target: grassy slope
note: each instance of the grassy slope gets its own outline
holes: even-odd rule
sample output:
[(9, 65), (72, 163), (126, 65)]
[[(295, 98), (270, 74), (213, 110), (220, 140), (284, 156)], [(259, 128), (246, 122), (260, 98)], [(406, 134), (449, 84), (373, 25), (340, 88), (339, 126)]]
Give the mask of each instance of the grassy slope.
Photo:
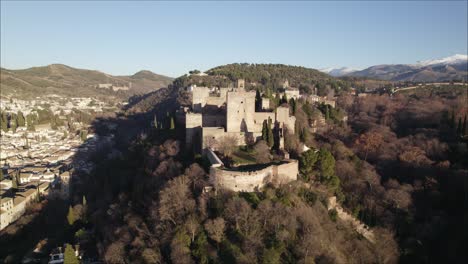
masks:
[[(109, 95), (119, 96), (123, 94), (127, 95), (139, 93), (144, 93), (159, 89), (168, 85), (172, 82), (172, 78), (160, 75), (147, 71), (143, 71), (131, 76), (114, 76), (97, 71), (73, 68), (65, 65), (57, 64), (53, 64), (48, 66), (31, 68), (22, 70), (17, 70), (1, 69), (1, 84), (2, 94), (15, 94), (27, 97), (33, 97), (45, 94), (54, 93), (69, 96), (86, 96)], [(97, 84), (104, 83), (111, 83), (115, 85), (128, 85), (129, 81), (133, 84), (129, 92), (120, 92), (116, 93), (94, 88)]]

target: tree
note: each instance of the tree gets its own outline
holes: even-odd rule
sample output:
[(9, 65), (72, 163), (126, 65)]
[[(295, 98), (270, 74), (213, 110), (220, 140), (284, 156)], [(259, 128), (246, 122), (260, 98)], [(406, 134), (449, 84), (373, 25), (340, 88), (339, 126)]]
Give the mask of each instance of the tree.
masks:
[(75, 214), (73, 209), (71, 205), (70, 204), (67, 216), (67, 220), (69, 225), (72, 226), (76, 220)]
[(170, 129), (173, 130), (175, 129), (175, 126), (174, 117), (171, 116), (170, 121)]
[(460, 136), (462, 135), (463, 128), (462, 127), (462, 120), (460, 116), (458, 120), (457, 131), (457, 135)]
[(260, 92), (257, 88), (256, 92), (255, 101), (255, 111), (258, 112), (262, 110), (262, 99), (260, 93)]
[(328, 181), (333, 177), (335, 176), (335, 160), (331, 152), (326, 149), (323, 148), (319, 150), (318, 157), (317, 163), (318, 161), (318, 168), (320, 171), (321, 181)]
[(17, 115), (17, 121), (18, 127), (25, 126), (25, 118), (22, 112), (20, 110)]
[(193, 244), (193, 248), (192, 253), (197, 259), (197, 263), (208, 264), (209, 262), (208, 244), (207, 237), (205, 233), (206, 232), (201, 231), (197, 236), (194, 243)]
[(263, 121), (262, 132), (262, 138), (266, 143), (268, 140), (268, 127), (267, 120), (265, 120)]
[(364, 159), (366, 162), (369, 152), (376, 151), (379, 146), (383, 143), (383, 138), (382, 134), (379, 133), (374, 131), (370, 131), (360, 135), (356, 142), (355, 142), (359, 149), (360, 148), (364, 153)]
[(211, 239), (219, 244), (223, 240), (225, 228), (225, 221), (223, 218), (219, 217), (212, 220), (211, 219), (207, 220), (205, 224), (204, 225), (206, 231)]
[(72, 245), (68, 244), (66, 244), (64, 255), (64, 264), (79, 264), (79, 261), (76, 255)]
[(157, 117), (158, 116), (154, 115), (153, 124), (154, 128), (157, 129), (158, 129), (158, 126)]
[(254, 147), (255, 154), (255, 158), (258, 164), (259, 163), (266, 163), (270, 162), (270, 149), (266, 142), (263, 140), (261, 140), (257, 142)]
[(286, 103), (288, 103), (287, 95), (285, 94), (284, 93), (280, 101), (280, 105)]
[(465, 114), (462, 128), (462, 134), (463, 136), (468, 134), (467, 127), (467, 117)]
[(289, 105), (290, 105), (292, 110), (292, 114), (295, 115), (296, 113), (296, 109), (297, 107), (296, 102), (294, 98), (291, 98), (289, 101)]
[(306, 181), (309, 181), (312, 177), (314, 171), (315, 165), (318, 160), (318, 154), (315, 149), (311, 149), (307, 151), (302, 153), (299, 159), (299, 163), (300, 171)]
[(86, 141), (88, 132), (87, 130), (81, 130), (80, 133), (80, 137), (82, 141)]
[(4, 132), (8, 132), (8, 118), (6, 112), (2, 111), (1, 114), (1, 128)]
[(451, 114), (449, 122), (449, 126), (452, 128), (456, 127), (455, 126), (455, 113), (453, 109), (451, 112)]
[(223, 136), (225, 137), (221, 138), (219, 145), (219, 151), (225, 156), (231, 156), (237, 146), (237, 139), (233, 136)]
[(162, 221), (170, 221), (173, 225), (182, 224), (184, 219), (193, 212), (196, 205), (189, 188), (189, 182), (186, 176), (181, 176), (169, 181), (164, 189), (160, 192), (159, 201), (159, 216)]
[(270, 118), (268, 118), (268, 132), (267, 141), (268, 145), (270, 148), (273, 147), (274, 143), (274, 137), (272, 129), (272, 119)]

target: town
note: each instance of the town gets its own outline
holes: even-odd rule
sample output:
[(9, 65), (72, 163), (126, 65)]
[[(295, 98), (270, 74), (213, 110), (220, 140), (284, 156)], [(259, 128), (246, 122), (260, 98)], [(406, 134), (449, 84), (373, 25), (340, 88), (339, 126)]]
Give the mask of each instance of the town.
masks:
[(56, 95), (50, 95), (42, 97), (38, 97), (33, 100), (23, 100), (16, 98), (3, 96), (0, 98), (2, 125), (0, 148), (0, 156), (1, 168), (0, 172), (1, 218), (0, 231), (22, 216), (29, 204), (42, 198), (57, 197), (67, 200), (69, 193), (69, 184), (71, 177), (79, 172), (89, 173), (94, 165), (85, 159), (79, 159), (77, 154), (85, 155), (92, 152), (99, 142), (112, 141), (112, 136), (105, 138), (100, 138), (89, 130), (94, 118), (99, 114), (114, 113), (119, 107), (94, 98), (82, 97), (67, 98)]

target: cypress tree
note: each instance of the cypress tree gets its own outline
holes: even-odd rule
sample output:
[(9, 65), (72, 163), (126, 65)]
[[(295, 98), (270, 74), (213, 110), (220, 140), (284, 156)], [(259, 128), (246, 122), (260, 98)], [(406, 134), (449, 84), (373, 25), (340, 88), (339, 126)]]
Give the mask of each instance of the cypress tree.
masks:
[(69, 208), (67, 216), (67, 220), (69, 225), (72, 226), (76, 220), (72, 206), (69, 206)]
[(451, 115), (449, 122), (449, 126), (452, 128), (454, 128), (455, 124), (455, 115), (454, 110), (452, 110)]
[(272, 121), (270, 117), (268, 120), (268, 134), (267, 138), (268, 140), (267, 142), (270, 148), (271, 147), (274, 145), (274, 136), (272, 130)]
[(458, 136), (462, 135), (462, 121), (460, 116), (459, 118), (457, 128), (457, 135), (460, 135)]
[(260, 93), (260, 92), (257, 88), (256, 92), (255, 101), (255, 111), (257, 111), (257, 112), (261, 111), (261, 105), (262, 99)]
[(294, 116), (296, 112), (296, 102), (294, 98), (291, 98), (289, 101), (290, 107), (291, 105), (292, 113)]
[(267, 121), (265, 120), (263, 121), (262, 134), (262, 139), (266, 142), (268, 142), (268, 132)]
[(467, 117), (465, 114), (462, 128), (462, 136), (467, 135)]
[(173, 130), (175, 129), (175, 126), (174, 117), (171, 117), (170, 122), (170, 129)]
[(8, 120), (7, 115), (6, 113), (2, 111), (1, 116), (1, 128), (4, 132), (8, 132)]
[(157, 130), (158, 128), (158, 124), (156, 115), (154, 115), (153, 125)]
[(17, 115), (17, 123), (18, 127), (23, 126), (25, 126), (26, 122), (25, 123), (25, 118), (22, 112), (20, 110)]

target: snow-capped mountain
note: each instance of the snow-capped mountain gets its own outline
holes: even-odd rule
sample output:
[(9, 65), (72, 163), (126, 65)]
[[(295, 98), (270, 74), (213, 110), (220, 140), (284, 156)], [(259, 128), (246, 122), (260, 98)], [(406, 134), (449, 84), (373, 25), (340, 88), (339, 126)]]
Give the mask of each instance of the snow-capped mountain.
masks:
[(397, 81), (406, 81), (427, 82), (440, 81), (463, 80), (468, 80), (468, 55), (457, 54), (444, 58), (417, 62), (416, 64), (397, 64), (377, 65), (361, 70), (356, 70), (344, 67), (342, 68), (332, 68), (322, 69), (321, 71), (336, 77), (343, 76), (353, 76), (379, 79)]
[(468, 61), (468, 55), (458, 54), (452, 56), (440, 59), (433, 60), (419, 61), (415, 64), (414, 65), (414, 66), (419, 67), (423, 67), (433, 65), (450, 65), (463, 63), (467, 63)]
[(327, 68), (321, 69), (319, 70), (330, 75), (336, 77), (347, 75), (359, 70), (361, 69), (346, 67), (343, 67), (339, 68)]

